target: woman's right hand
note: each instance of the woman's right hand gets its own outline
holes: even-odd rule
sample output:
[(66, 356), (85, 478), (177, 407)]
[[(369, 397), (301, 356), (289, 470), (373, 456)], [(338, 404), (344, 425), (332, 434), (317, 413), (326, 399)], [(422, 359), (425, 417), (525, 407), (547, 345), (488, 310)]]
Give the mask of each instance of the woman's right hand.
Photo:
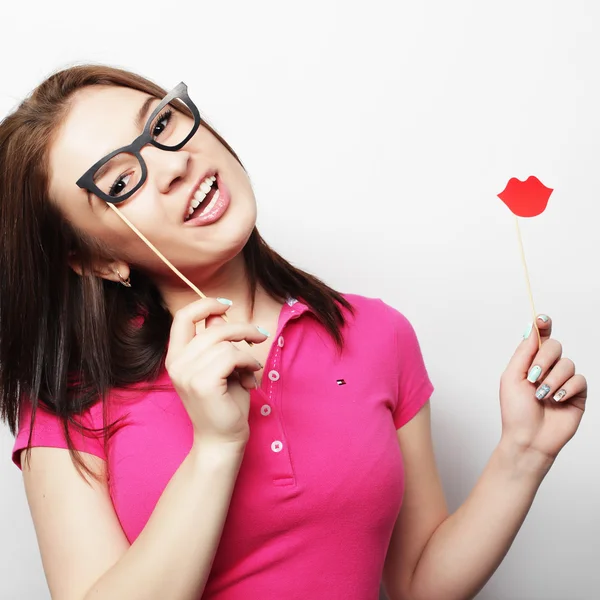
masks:
[[(195, 441), (246, 444), (249, 434), (248, 420), (250, 397), (249, 390), (256, 386), (255, 372), (263, 367), (246, 349), (238, 349), (232, 342), (244, 341), (258, 343), (264, 342), (267, 337), (251, 324), (225, 322), (220, 318), (230, 306), (209, 297), (192, 303), (176, 312), (171, 328), (170, 342), (165, 365), (172, 382), (184, 405), (193, 424)], [(197, 331), (196, 323), (206, 320), (206, 327)]]

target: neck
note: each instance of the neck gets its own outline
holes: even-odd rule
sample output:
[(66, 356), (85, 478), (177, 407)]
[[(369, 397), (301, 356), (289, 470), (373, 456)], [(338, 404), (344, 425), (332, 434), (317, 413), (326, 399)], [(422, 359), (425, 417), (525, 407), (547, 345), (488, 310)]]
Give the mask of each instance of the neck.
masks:
[[(281, 303), (273, 299), (258, 284), (253, 309), (250, 284), (243, 255), (241, 251), (237, 256), (211, 273), (210, 277), (190, 279), (208, 297), (222, 297), (230, 300), (234, 303), (228, 311), (228, 318), (233, 321), (251, 322), (256, 315), (280, 305)], [(198, 295), (185, 283), (175, 276), (173, 280), (159, 283), (159, 289), (163, 299), (169, 311), (173, 314), (188, 304), (199, 299)]]

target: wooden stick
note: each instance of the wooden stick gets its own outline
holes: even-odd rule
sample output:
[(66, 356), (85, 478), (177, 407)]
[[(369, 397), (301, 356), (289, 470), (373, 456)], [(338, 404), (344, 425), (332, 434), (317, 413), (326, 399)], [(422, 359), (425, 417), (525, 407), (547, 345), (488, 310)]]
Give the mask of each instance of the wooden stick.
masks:
[(527, 264), (524, 249), (518, 217), (515, 214), (515, 220), (522, 262), (524, 268), (529, 297), (533, 315), (533, 322), (538, 338), (539, 348), (541, 348), (541, 337), (539, 329), (537, 325), (537, 314), (534, 303)]
[[(198, 295), (202, 298), (206, 298), (202, 291), (178, 270), (145, 236), (113, 203), (107, 203), (116, 213), (138, 236), (168, 267)], [(244, 340), (244, 341), (251, 349), (255, 343)], [(222, 314), (221, 317), (225, 322), (229, 321), (226, 314)]]
[[(199, 288), (195, 285), (176, 268), (141, 232), (113, 203), (107, 203), (116, 213), (138, 236), (168, 267), (198, 295), (202, 298), (206, 298), (206, 297)], [(228, 321), (227, 316), (223, 313), (222, 318), (226, 321)]]

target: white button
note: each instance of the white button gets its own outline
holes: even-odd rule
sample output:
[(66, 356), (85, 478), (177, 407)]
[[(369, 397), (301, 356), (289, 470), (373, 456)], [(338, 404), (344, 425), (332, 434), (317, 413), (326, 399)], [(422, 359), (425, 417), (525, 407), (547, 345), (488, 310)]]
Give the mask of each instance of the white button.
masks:
[(268, 374), (269, 379), (274, 382), (279, 380), (280, 376), (280, 374), (275, 370), (271, 370)]
[(294, 304), (298, 302), (299, 301), (295, 298), (290, 297), (290, 298), (287, 299), (287, 303), (290, 307), (294, 305)]
[(280, 336), (278, 339), (278, 345), (280, 348), (284, 346), (284, 340), (283, 336)]
[(272, 442), (271, 447), (272, 451), (276, 453), (280, 452), (282, 450), (283, 446), (282, 442), (277, 440), (277, 441)]
[(268, 405), (266, 404), (262, 406), (260, 411), (263, 416), (267, 416), (270, 415), (271, 411), (271, 407)]

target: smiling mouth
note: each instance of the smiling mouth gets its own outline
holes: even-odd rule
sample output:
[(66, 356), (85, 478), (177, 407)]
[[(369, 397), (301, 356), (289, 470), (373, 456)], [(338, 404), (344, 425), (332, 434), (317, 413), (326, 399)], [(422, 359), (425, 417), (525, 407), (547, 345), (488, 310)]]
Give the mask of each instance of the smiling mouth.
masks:
[(220, 194), (216, 177), (217, 176), (213, 175), (204, 179), (193, 196), (188, 207), (188, 213), (183, 221), (186, 221), (207, 214), (214, 208), (219, 198)]

